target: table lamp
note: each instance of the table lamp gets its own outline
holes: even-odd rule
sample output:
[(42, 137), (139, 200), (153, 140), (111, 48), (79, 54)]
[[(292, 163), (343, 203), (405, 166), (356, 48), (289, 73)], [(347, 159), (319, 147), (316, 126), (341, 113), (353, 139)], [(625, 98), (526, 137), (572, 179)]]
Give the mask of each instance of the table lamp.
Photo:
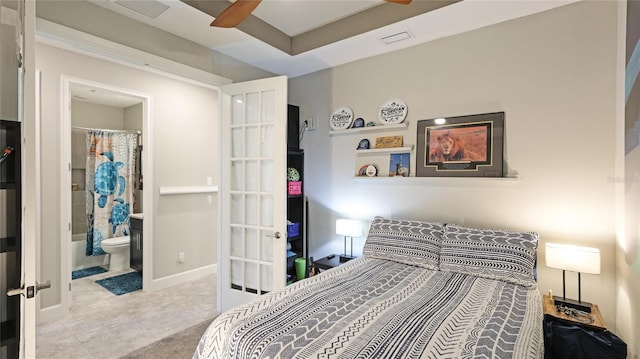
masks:
[[(354, 220), (344, 219), (337, 219), (336, 222), (336, 234), (344, 236), (344, 250), (343, 255), (340, 255), (339, 259), (341, 263), (349, 260), (355, 258), (353, 255), (353, 237), (359, 237), (363, 235), (363, 229), (362, 222)], [(347, 237), (349, 237), (351, 242), (349, 256), (346, 251), (347, 245)]]
[[(594, 274), (600, 274), (600, 251), (596, 248), (550, 243), (545, 243), (545, 258), (547, 267), (559, 269), (563, 270), (563, 297), (553, 296), (554, 304), (573, 308), (590, 313), (593, 304), (581, 301), (581, 273)], [(565, 276), (565, 271), (572, 271), (578, 273), (578, 301), (566, 298)]]

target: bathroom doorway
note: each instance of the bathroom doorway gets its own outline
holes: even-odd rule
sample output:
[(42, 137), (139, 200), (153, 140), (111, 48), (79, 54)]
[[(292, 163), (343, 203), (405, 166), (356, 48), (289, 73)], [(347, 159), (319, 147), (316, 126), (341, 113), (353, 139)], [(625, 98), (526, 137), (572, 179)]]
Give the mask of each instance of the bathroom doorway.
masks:
[[(150, 166), (140, 166), (151, 163), (143, 157), (147, 154), (142, 150), (149, 127), (149, 96), (132, 91), (84, 80), (64, 77), (63, 82), (63, 101), (65, 110), (63, 115), (62, 136), (64, 162), (68, 163), (69, 169), (62, 181), (62, 198), (68, 199), (61, 204), (63, 216), (62, 253), (68, 258), (62, 258), (63, 268), (69, 268), (64, 272), (62, 287), (71, 289), (62, 297), (68, 313), (72, 307), (97, 300), (103, 295), (111, 295), (95, 284), (93, 280), (120, 277), (127, 277), (140, 282), (133, 287), (145, 285), (140, 274), (129, 268), (129, 247), (117, 254), (120, 258), (126, 256), (126, 264), (117, 268), (112, 265), (116, 254), (107, 254), (101, 251), (99, 241), (97, 245), (98, 252), (92, 251), (87, 241), (87, 232), (95, 233), (86, 210), (90, 192), (94, 190), (93, 178), (96, 168), (86, 168), (87, 150), (87, 134), (109, 134), (109, 136), (125, 136), (135, 143), (131, 144), (133, 153), (131, 168), (135, 169), (133, 174), (127, 180), (127, 188), (132, 190), (130, 200), (121, 200), (120, 204), (114, 202), (116, 207), (126, 205), (127, 213), (141, 215), (146, 204), (143, 183), (143, 179)], [(119, 227), (119, 239), (131, 232), (125, 222), (124, 234)], [(120, 168), (122, 162), (109, 156), (110, 160)], [(121, 187), (120, 180), (124, 181), (123, 176), (117, 176), (118, 187)], [(72, 286), (82, 286), (81, 290), (71, 290)], [(127, 287), (131, 284), (126, 282), (118, 285)], [(114, 192), (118, 193), (119, 189), (114, 187)], [(111, 226), (113, 215), (109, 220)]]

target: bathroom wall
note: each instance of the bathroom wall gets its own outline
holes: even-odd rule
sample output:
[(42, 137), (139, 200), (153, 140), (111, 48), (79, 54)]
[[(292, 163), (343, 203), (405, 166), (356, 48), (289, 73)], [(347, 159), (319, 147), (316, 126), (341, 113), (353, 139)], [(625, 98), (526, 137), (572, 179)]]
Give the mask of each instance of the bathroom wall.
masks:
[[(86, 213), (85, 171), (86, 163), (86, 131), (80, 130), (72, 129), (71, 136), (72, 141), (71, 146), (72, 178), (72, 203), (72, 234), (86, 233), (87, 228)], [(86, 102), (84, 101), (72, 100), (72, 126), (91, 128), (120, 129), (124, 129), (124, 109), (116, 107)], [(81, 237), (73, 236), (76, 239)]]
[[(142, 103), (135, 105), (131, 106), (124, 109), (124, 129), (131, 130), (141, 130), (143, 127), (143, 107)], [(143, 191), (140, 187), (140, 184), (136, 183), (135, 190), (135, 199), (136, 201), (133, 206), (133, 213), (143, 213)], [(144, 136), (138, 136), (138, 145), (141, 146), (143, 145)], [(135, 160), (140, 164), (140, 157)], [(135, 178), (136, 182), (139, 178)]]

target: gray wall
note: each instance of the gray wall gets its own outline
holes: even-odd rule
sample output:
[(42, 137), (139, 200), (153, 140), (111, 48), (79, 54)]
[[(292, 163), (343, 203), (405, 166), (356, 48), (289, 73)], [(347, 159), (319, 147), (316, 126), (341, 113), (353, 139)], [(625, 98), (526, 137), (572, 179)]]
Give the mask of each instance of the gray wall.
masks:
[(0, 118), (6, 120), (18, 120), (18, 63), (16, 55), (15, 27), (16, 23), (16, 14), (15, 10), (5, 7), (5, 5), (16, 5), (10, 4), (6, 1), (0, 1), (0, 12), (2, 21), (0, 24), (0, 47), (3, 51), (0, 51)]
[[(40, 278), (52, 280), (52, 289), (41, 294), (41, 309), (60, 303), (61, 248), (60, 207), (63, 200), (59, 193), (62, 164), (61, 120), (61, 75), (66, 75), (150, 95), (152, 119), (150, 137), (154, 141), (153, 154), (153, 188), (144, 187), (153, 193), (154, 206), (145, 212), (145, 224), (149, 214), (153, 216), (153, 236), (145, 237), (145, 243), (153, 242), (153, 263), (145, 263), (146, 268), (153, 268), (154, 280), (168, 277), (213, 264), (217, 262), (217, 201), (214, 196), (213, 204), (209, 205), (202, 195), (180, 196), (159, 196), (159, 188), (165, 186), (206, 186), (206, 177), (212, 177), (214, 184), (218, 183), (218, 90), (184, 82), (45, 45), (37, 44), (37, 67), (41, 72), (41, 100), (42, 198), (42, 233), (41, 253), (48, 254), (42, 257)], [(179, 252), (186, 252), (186, 261), (181, 264), (177, 262)]]
[[(335, 235), (335, 219), (341, 217), (369, 220), (375, 215), (449, 222), (475, 226), (538, 231), (540, 235), (539, 289), (545, 294), (551, 288), (555, 294), (562, 291), (561, 271), (544, 267), (544, 242), (560, 242), (599, 247), (602, 252), (602, 274), (583, 276), (582, 298), (600, 305), (607, 324), (614, 330), (616, 324), (615, 263), (615, 207), (613, 177), (615, 173), (616, 29), (616, 2), (580, 2), (565, 7), (330, 69), (290, 80), (289, 103), (301, 106), (301, 120), (316, 118), (317, 130), (305, 133), (302, 145), (306, 152), (305, 187), (310, 199), (310, 251), (316, 257), (342, 252), (342, 237)], [(328, 119), (331, 112), (340, 106), (349, 106), (357, 117), (376, 121), (379, 106), (392, 97), (403, 99), (408, 105), (408, 129), (385, 133), (403, 136), (406, 144), (416, 144), (416, 122), (422, 119), (502, 111), (506, 112), (504, 157), (510, 174), (518, 179), (467, 179), (401, 178), (355, 179), (357, 143), (363, 137), (374, 139), (385, 134), (330, 136)], [(577, 298), (575, 273), (568, 273), (567, 294)], [(415, 155), (413, 151), (411, 172), (415, 174)], [(354, 241), (360, 251), (364, 237)], [(389, 166), (387, 158), (381, 160), (380, 166)]]

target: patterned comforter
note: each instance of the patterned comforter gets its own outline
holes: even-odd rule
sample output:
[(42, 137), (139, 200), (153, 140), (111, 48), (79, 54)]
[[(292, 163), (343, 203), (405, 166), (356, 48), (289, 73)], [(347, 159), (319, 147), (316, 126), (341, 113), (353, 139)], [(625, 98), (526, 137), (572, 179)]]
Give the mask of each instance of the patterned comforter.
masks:
[(264, 295), (257, 301), (231, 309), (216, 318), (201, 338), (193, 358), (539, 358), (543, 358), (542, 309), (540, 295), (537, 289), (497, 280), (444, 271), (433, 270), (387, 260), (364, 256), (283, 289)]

